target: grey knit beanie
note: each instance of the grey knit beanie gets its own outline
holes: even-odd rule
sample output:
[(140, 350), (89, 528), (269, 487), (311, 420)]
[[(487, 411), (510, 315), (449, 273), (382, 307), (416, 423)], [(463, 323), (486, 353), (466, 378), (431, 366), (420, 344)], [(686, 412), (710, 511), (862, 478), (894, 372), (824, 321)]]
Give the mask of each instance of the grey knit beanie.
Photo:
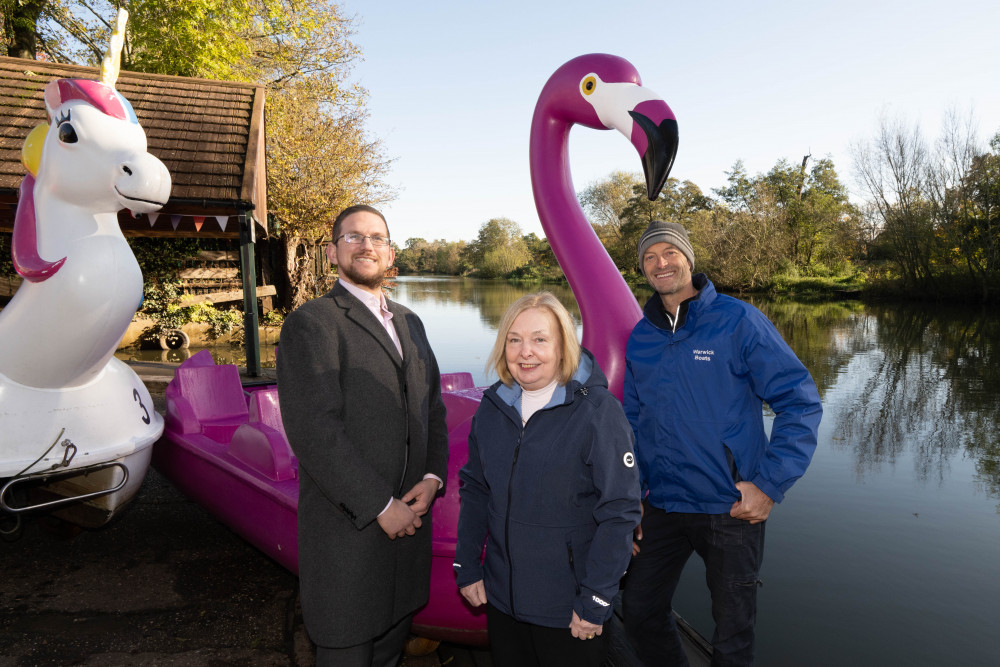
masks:
[(656, 243), (664, 242), (672, 244), (680, 250), (689, 261), (693, 270), (695, 263), (694, 253), (690, 243), (687, 232), (684, 227), (677, 223), (660, 221), (652, 221), (648, 226), (638, 242), (638, 256), (640, 268), (643, 264), (643, 256), (650, 246)]

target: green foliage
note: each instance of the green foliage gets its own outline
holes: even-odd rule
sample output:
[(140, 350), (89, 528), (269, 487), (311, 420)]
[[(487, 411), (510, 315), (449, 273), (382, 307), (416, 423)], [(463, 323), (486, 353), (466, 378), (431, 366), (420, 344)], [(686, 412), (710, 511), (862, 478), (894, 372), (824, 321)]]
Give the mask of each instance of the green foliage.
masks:
[[(696, 270), (707, 272), (721, 287), (736, 290), (769, 290), (779, 286), (785, 289), (823, 274), (842, 276), (856, 274), (850, 260), (859, 252), (861, 235), (858, 228), (861, 215), (850, 204), (846, 188), (840, 183), (831, 160), (819, 160), (807, 171), (808, 155), (799, 168), (781, 159), (769, 173), (750, 176), (740, 160), (733, 166), (725, 186), (715, 191), (716, 199), (706, 195), (693, 183), (670, 178), (656, 201), (648, 201), (642, 179), (636, 174), (613, 172), (608, 178), (593, 184), (580, 194), (580, 202), (613, 260), (632, 285), (645, 282), (638, 269), (636, 250), (640, 236), (652, 219), (677, 222), (689, 230), (696, 259)], [(842, 284), (829, 289), (844, 290)], [(821, 289), (818, 284), (807, 289)], [(777, 278), (790, 271), (783, 280)]]
[(875, 286), (881, 291), (907, 293), (925, 298), (995, 301), (1000, 293), (1000, 135), (994, 137), (987, 148), (976, 139), (973, 123), (953, 113), (945, 119), (942, 133), (931, 150), (917, 126), (909, 126), (902, 121), (882, 119), (874, 137), (853, 147), (853, 156), (858, 177), (872, 203), (865, 213), (872, 220), (869, 250)]
[(260, 322), (261, 326), (275, 327), (279, 327), (283, 324), (285, 316), (285, 312), (279, 309), (273, 309), (264, 313), (260, 317)]
[(231, 332), (238, 327), (242, 328), (244, 321), (243, 312), (237, 308), (218, 308), (208, 303), (201, 303), (181, 310), (187, 311), (191, 323), (205, 323), (209, 325), (208, 333), (211, 338), (218, 338)]
[(672, 221), (687, 226), (700, 211), (710, 210), (713, 203), (697, 186), (689, 181), (680, 182), (676, 179), (669, 179), (655, 201), (648, 200), (644, 180), (637, 174), (618, 171), (611, 173), (607, 178), (592, 184), (579, 195), (580, 203), (613, 261), (622, 270), (638, 270), (637, 249), (638, 241), (648, 224), (654, 220)]
[(463, 259), (480, 277), (489, 278), (501, 277), (528, 263), (532, 258), (519, 225), (508, 218), (493, 218), (482, 225), (477, 238), (466, 246)]
[(11, 251), (11, 245), (12, 235), (9, 233), (0, 233), (0, 276), (12, 276), (16, 275), (13, 265)]
[(189, 309), (182, 308), (178, 305), (181, 297), (181, 283), (176, 280), (157, 280), (145, 283), (142, 303), (138, 312), (155, 322), (159, 330), (165, 329), (178, 328), (191, 321)]
[(176, 275), (184, 266), (184, 261), (198, 254), (202, 247), (197, 239), (189, 238), (168, 238), (128, 237), (127, 241), (142, 270), (145, 283), (157, 282)]
[[(321, 240), (333, 215), (351, 203), (362, 202), (376, 205), (395, 196), (382, 180), (389, 163), (380, 140), (367, 135), (367, 91), (349, 82), (350, 66), (361, 54), (352, 40), (352, 19), (344, 16), (334, 0), (40, 0), (40, 16), (21, 10), (17, 17), (29, 37), (37, 39), (37, 51), (54, 62), (98, 65), (107, 48), (111, 26), (119, 6), (130, 11), (121, 67), (135, 71), (257, 83), (266, 89), (267, 178), (269, 222), (282, 243), (284, 261), (279, 264), (292, 293), (281, 295), (288, 305), (299, 305), (313, 290), (317, 277), (298, 260), (303, 248)], [(22, 9), (26, 0), (0, 0)], [(4, 29), (15, 25), (5, 11)], [(33, 47), (26, 51), (27, 58), (36, 55)]]
[(422, 238), (411, 238), (406, 241), (406, 248), (397, 250), (395, 264), (402, 274), (421, 274), (460, 275), (463, 269), (462, 260), (462, 255), (466, 245), (464, 241), (454, 242), (448, 242), (443, 239), (429, 242)]
[(201, 303), (188, 306), (181, 306), (181, 282), (173, 280), (161, 280), (154, 283), (146, 285), (143, 302), (139, 312), (156, 323), (153, 331), (157, 332), (168, 329), (178, 329), (188, 323), (205, 323), (209, 325), (208, 334), (210, 338), (218, 338), (243, 325), (243, 313), (237, 308), (218, 308), (209, 303)]

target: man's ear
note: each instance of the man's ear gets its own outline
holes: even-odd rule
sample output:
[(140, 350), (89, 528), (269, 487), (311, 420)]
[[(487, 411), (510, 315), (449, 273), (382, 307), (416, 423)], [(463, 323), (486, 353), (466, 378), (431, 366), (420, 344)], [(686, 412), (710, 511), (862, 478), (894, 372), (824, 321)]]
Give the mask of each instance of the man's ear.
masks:
[(337, 265), (336, 250), (335, 243), (331, 242), (332, 243), (328, 243), (325, 249), (325, 253), (327, 258), (332, 265)]

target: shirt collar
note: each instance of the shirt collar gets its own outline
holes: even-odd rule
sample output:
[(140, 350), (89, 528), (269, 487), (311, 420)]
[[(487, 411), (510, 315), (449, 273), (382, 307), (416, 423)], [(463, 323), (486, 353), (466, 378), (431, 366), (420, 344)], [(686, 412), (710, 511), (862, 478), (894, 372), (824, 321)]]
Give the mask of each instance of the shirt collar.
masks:
[(353, 284), (338, 278), (338, 282), (350, 293), (371, 309), (377, 309), (391, 316), (384, 293), (380, 292), (377, 296)]

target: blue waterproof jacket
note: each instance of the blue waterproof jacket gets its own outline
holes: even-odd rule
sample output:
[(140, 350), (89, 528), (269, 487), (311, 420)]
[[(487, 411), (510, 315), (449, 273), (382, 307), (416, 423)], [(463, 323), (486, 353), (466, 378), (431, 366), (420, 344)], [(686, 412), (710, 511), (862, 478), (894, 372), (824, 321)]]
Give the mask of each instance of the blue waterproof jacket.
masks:
[[(726, 514), (741, 496), (735, 485), (739, 481), (750, 481), (777, 503), (805, 471), (815, 450), (822, 411), (819, 395), (811, 376), (768, 319), (752, 305), (718, 293), (704, 274), (696, 274), (692, 281), (700, 296), (687, 302), (687, 314), (675, 332), (663, 313), (660, 297), (655, 293), (644, 307), (644, 316), (634, 328), (627, 344), (623, 407), (634, 431), (642, 484), (652, 505), (670, 512)], [(769, 439), (764, 431), (762, 400), (776, 413)]]
[[(579, 370), (570, 382), (557, 388), (548, 405), (533, 414), (522, 430), (519, 384), (509, 387), (498, 382), (487, 390), (473, 420), (469, 440), (469, 460), (459, 473), (462, 484), (455, 567), (459, 588), (484, 580), (487, 600), (497, 609), (521, 621), (543, 626), (568, 628), (574, 609), (582, 620), (601, 625), (612, 615), (611, 603), (630, 560), (632, 533), (640, 518), (639, 477), (634, 458), (632, 433), (618, 400), (609, 393), (605, 376), (589, 352), (584, 349)], [(481, 562), (485, 540), (485, 561)]]

